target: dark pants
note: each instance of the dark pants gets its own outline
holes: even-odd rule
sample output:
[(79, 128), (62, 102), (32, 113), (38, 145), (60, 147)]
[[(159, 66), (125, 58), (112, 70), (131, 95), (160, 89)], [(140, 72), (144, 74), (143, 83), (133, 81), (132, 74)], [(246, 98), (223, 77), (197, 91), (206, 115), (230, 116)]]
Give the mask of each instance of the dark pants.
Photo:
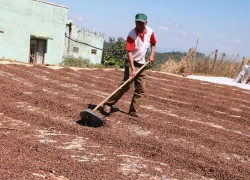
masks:
[[(142, 97), (144, 96), (145, 90), (145, 79), (146, 81), (145, 69), (144, 69), (138, 73), (134, 79), (134, 80), (128, 83), (119, 90), (111, 97), (109, 99), (105, 104), (109, 105), (113, 105), (117, 103), (122, 96), (129, 90), (132, 85), (133, 81), (134, 82), (134, 86), (135, 88), (132, 100), (130, 106), (129, 113), (138, 112), (140, 108), (141, 104)], [(129, 80), (131, 68), (130, 67), (129, 62), (127, 59), (125, 62), (124, 76), (123, 81), (124, 83), (128, 78)], [(134, 62), (134, 65), (136, 69), (137, 72), (138, 70), (142, 65), (136, 62)]]

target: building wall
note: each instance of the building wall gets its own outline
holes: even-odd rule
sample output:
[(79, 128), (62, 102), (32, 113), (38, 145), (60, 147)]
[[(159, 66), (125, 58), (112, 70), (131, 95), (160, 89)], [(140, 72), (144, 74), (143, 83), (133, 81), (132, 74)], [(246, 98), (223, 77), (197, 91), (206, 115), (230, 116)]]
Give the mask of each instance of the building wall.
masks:
[(90, 63), (95, 64), (99, 64), (101, 63), (103, 47), (104, 43), (104, 34), (98, 32), (92, 31), (87, 30), (79, 28), (71, 23), (69, 23), (66, 28), (65, 45), (64, 54), (67, 55), (72, 55), (75, 57), (82, 57), (82, 58), (90, 60)]
[(47, 47), (46, 51), (45, 64), (57, 64), (62, 61), (62, 57), (64, 52), (64, 48), (65, 28), (67, 20), (67, 16), (68, 8), (61, 6), (33, 0), (0, 0), (0, 29), (5, 32), (0, 34), (0, 58), (7, 58), (17, 60), (23, 62), (29, 62), (30, 44), (31, 35), (36, 35), (40, 38), (47, 39)]

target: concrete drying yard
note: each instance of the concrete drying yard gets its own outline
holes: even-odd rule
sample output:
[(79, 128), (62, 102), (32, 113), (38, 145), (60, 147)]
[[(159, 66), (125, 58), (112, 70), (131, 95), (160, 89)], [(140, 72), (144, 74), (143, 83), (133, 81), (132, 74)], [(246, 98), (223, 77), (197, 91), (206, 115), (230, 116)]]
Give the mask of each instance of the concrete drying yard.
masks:
[(85, 69), (53, 68), (21, 64), (7, 63), (1, 63), (0, 69), (0, 179), (131, 179), (152, 179), (156, 180), (179, 179), (250, 179), (250, 91), (235, 87), (204, 82), (157, 72), (148, 71), (146, 96), (143, 100), (142, 113), (147, 117), (140, 119), (136, 119), (127, 115), (132, 93), (132, 88), (115, 106), (120, 109), (109, 116), (97, 112), (98, 116), (103, 117), (106, 121), (105, 127), (93, 128), (79, 124), (80, 112), (95, 106), (116, 89), (122, 78), (122, 71), (113, 69)]

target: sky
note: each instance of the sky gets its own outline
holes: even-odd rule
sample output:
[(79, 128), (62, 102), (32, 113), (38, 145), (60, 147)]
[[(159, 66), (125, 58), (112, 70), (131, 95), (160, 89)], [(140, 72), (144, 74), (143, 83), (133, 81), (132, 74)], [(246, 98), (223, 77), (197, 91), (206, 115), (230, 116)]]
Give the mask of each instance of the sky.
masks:
[(154, 31), (157, 41), (156, 52), (167, 52), (176, 51), (187, 52), (191, 47), (195, 48), (198, 40), (197, 51), (201, 52), (207, 55), (218, 49), (219, 55), (226, 53), (227, 59), (241, 59), (243, 56), (250, 59), (250, 0), (153, 0), (146, 0), (142, 1), (130, 0), (47, 0), (50, 2), (66, 6), (69, 8), (68, 13), (68, 18), (72, 20), (74, 24), (81, 28), (94, 31), (100, 32), (105, 35), (105, 40), (108, 41), (109, 37), (119, 37), (126, 38), (130, 30), (135, 27), (135, 23), (134, 18), (137, 13), (142, 13), (146, 14), (148, 18), (148, 22), (147, 26), (151, 27)]

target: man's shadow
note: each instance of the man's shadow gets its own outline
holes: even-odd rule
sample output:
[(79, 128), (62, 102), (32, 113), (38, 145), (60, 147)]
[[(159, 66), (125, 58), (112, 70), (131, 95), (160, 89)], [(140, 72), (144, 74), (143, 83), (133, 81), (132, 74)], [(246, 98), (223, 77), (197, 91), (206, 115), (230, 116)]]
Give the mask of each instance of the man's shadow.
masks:
[[(105, 125), (106, 121), (97, 116), (94, 112), (91, 112), (89, 111), (90, 109), (91, 110), (96, 109), (94, 108), (98, 105), (88, 104), (88, 110), (85, 110), (89, 112), (88, 113), (89, 115), (90, 113), (92, 117), (91, 118), (92, 120), (93, 117), (98, 119), (103, 123), (95, 123), (95, 121), (88, 119), (88, 117), (81, 117), (81, 119), (76, 121), (76, 123), (82, 126), (94, 127), (98, 127), (103, 126)], [(111, 115), (112, 113), (119, 112), (126, 114), (128, 114), (127, 112), (123, 111), (116, 107), (112, 107), (110, 113), (106, 113), (103, 108), (103, 106), (100, 107), (96, 110), (105, 117), (107, 117)], [(84, 114), (84, 111), (80, 113), (80, 117), (83, 112)]]

